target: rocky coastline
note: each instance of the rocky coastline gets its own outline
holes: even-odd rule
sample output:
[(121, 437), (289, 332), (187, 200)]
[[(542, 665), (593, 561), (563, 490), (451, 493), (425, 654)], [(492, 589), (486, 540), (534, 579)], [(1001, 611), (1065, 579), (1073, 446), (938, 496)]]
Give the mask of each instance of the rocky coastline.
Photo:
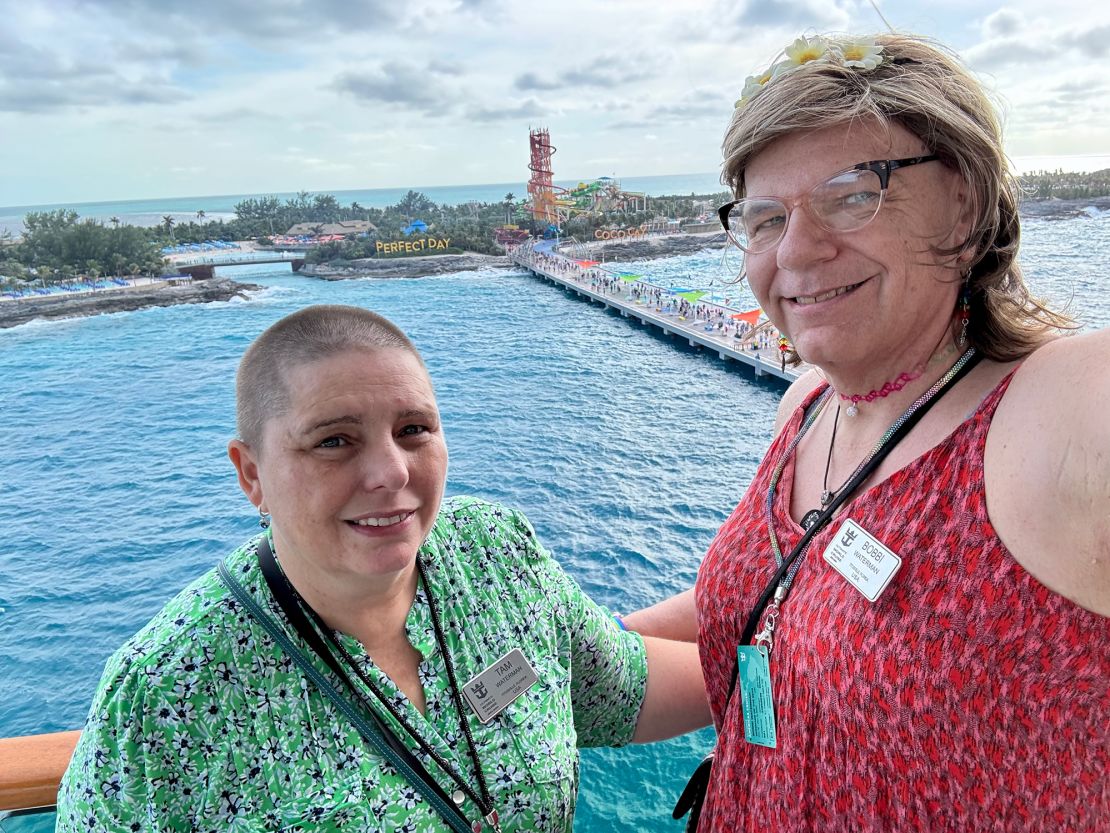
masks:
[[(302, 275), (330, 281), (367, 278), (384, 279), (416, 278), (441, 274), (484, 269), (509, 269), (515, 267), (507, 257), (472, 253), (401, 258), (370, 258), (323, 264), (308, 264), (297, 272)], [(614, 260), (642, 260), (687, 254), (723, 245), (723, 233), (709, 233), (665, 235), (618, 241), (592, 241), (581, 244), (566, 243), (559, 249), (564, 255), (575, 257), (578, 253), (582, 258)]]
[[(719, 249), (725, 245), (725, 236), (723, 231), (702, 233), (687, 233), (653, 236), (615, 241), (591, 241), (582, 247), (591, 259), (596, 260), (602, 257), (606, 260), (623, 261), (648, 260), (665, 257), (693, 254), (706, 249)], [(570, 254), (566, 247), (561, 247), (562, 254)]]
[(1088, 209), (1094, 209), (1100, 212), (1110, 210), (1110, 196), (1076, 199), (1058, 199), (1024, 200), (1019, 207), (1019, 215), (1024, 218), (1033, 217), (1049, 219), (1067, 219), (1089, 214)]
[(226, 278), (213, 279), (178, 285), (156, 282), (150, 285), (140, 285), (117, 289), (105, 289), (88, 292), (41, 296), (7, 300), (0, 303), (0, 329), (14, 327), (38, 319), (54, 319), (80, 317), (117, 312), (132, 311), (145, 308), (224, 301), (237, 297), (247, 299), (247, 292), (264, 289), (259, 285), (236, 282)]
[(363, 278), (392, 279), (413, 278), (456, 272), (495, 268), (509, 268), (511, 264), (507, 257), (466, 252), (461, 254), (436, 255), (396, 258), (369, 258), (323, 264), (307, 264), (299, 270), (298, 274), (330, 281)]

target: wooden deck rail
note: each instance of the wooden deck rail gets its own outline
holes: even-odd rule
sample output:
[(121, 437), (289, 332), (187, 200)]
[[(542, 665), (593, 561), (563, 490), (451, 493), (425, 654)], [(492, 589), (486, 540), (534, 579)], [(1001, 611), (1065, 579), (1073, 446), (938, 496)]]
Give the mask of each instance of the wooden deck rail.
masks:
[(49, 734), (0, 739), (0, 811), (54, 806), (60, 781), (71, 758), (80, 733), (76, 730)]

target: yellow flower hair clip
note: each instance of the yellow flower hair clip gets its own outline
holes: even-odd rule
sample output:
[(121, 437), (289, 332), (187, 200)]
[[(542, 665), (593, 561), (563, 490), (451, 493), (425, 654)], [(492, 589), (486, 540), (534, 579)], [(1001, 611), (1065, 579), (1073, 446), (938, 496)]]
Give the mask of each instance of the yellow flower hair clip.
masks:
[(783, 57), (776, 60), (765, 72), (747, 77), (740, 98), (733, 105), (738, 109), (744, 106), (770, 83), (775, 80), (795, 72), (807, 64), (815, 62), (826, 63), (847, 67), (866, 72), (873, 70), (885, 62), (882, 46), (869, 39), (857, 38), (832, 39), (821, 36), (801, 36), (783, 50)]

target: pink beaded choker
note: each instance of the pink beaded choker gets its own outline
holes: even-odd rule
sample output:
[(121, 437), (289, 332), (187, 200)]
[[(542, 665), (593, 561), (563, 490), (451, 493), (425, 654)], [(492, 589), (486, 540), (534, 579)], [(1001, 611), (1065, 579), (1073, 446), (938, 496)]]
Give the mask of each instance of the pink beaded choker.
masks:
[(865, 394), (846, 394), (838, 392), (839, 399), (850, 403), (844, 412), (851, 418), (859, 414), (858, 403), (863, 402), (872, 402), (877, 399), (884, 398), (903, 389), (906, 385), (920, 377), (927, 368), (955, 351), (955, 345), (950, 345), (947, 349), (939, 351), (932, 356), (926, 363), (919, 366), (910, 371), (900, 373), (894, 380), (886, 382), (880, 387), (872, 390)]
[(865, 394), (849, 394), (837, 393), (841, 400), (850, 402), (845, 412), (850, 418), (858, 415), (858, 402), (872, 402), (876, 399), (886, 397), (893, 393), (901, 390), (910, 382), (920, 377), (924, 368), (913, 371), (900, 373), (895, 380), (884, 383), (880, 388), (872, 390)]

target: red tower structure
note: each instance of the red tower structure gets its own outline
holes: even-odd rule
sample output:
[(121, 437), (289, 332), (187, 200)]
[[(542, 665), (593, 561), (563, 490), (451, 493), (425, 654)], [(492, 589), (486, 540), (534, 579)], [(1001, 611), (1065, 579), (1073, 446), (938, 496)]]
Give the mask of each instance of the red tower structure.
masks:
[(559, 218), (556, 206), (555, 186), (552, 181), (551, 159), (556, 149), (551, 145), (548, 129), (530, 130), (530, 148), (531, 156), (529, 168), (532, 173), (527, 189), (532, 201), (532, 216), (535, 221), (553, 225), (559, 225)]

